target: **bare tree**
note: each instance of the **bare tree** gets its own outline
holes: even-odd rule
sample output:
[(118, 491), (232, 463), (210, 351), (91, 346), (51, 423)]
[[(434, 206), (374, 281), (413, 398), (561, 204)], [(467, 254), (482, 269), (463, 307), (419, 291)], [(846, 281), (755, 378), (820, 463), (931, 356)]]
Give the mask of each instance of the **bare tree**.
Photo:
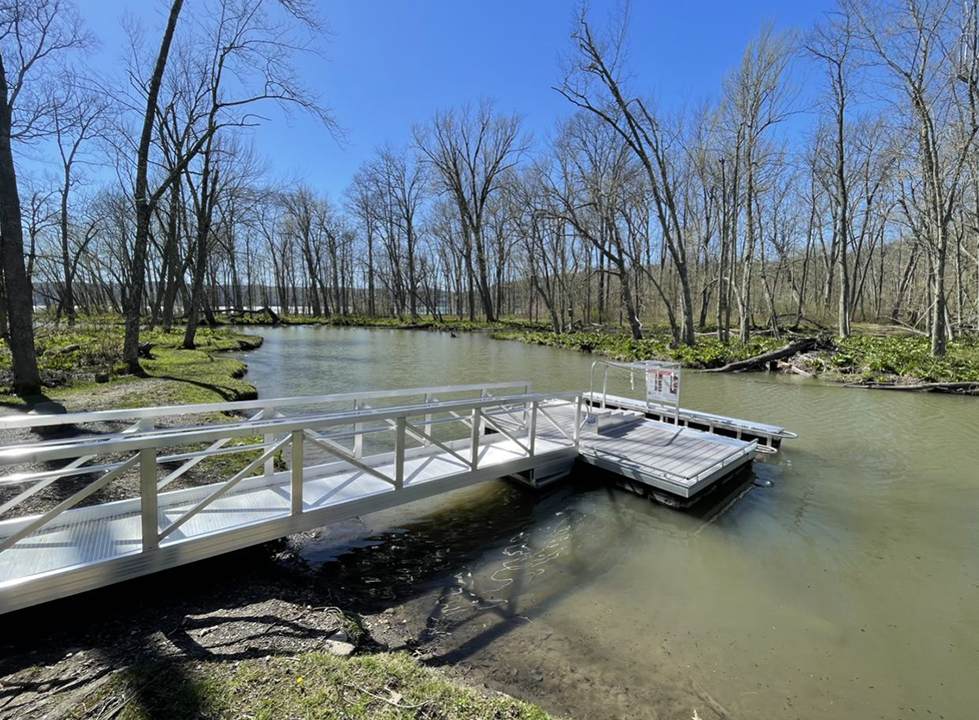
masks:
[(414, 130), (416, 143), (438, 174), (443, 190), (451, 196), (457, 206), (466, 243), (468, 271), (475, 279), (486, 320), (492, 322), (497, 318), (489, 278), (489, 251), (487, 246), (485, 221), (490, 197), (499, 190), (503, 174), (515, 164), (526, 149), (526, 141), (520, 137), (520, 118), (514, 114), (509, 115), (496, 113), (491, 102), (483, 100), (475, 109), (466, 105), (460, 113), (452, 110), (436, 113), (429, 127), (417, 126)]
[(563, 83), (557, 90), (574, 105), (598, 116), (620, 136), (639, 161), (646, 175), (653, 200), (657, 222), (680, 283), (682, 324), (682, 342), (690, 346), (696, 343), (691, 282), (688, 267), (686, 240), (667, 134), (653, 107), (641, 98), (630, 94), (623, 81), (625, 73), (625, 41), (628, 22), (627, 13), (620, 17), (616, 29), (603, 39), (594, 34), (589, 24), (586, 10), (582, 8), (576, 17), (572, 38), (576, 51), (565, 74)]
[[(758, 176), (766, 162), (775, 152), (775, 147), (764, 143), (773, 126), (785, 119), (789, 111), (790, 87), (784, 82), (792, 47), (791, 35), (776, 33), (769, 24), (763, 28), (757, 38), (750, 43), (743, 56), (741, 66), (728, 77), (725, 86), (725, 99), (730, 117), (735, 161), (732, 202), (736, 221), (738, 210), (744, 210), (744, 239), (741, 256), (742, 261), (741, 284), (736, 290), (741, 321), (740, 341), (747, 344), (751, 335), (752, 284), (756, 253), (758, 249), (761, 219), (757, 215)], [(745, 194), (739, 196), (739, 180), (743, 176)]]
[(101, 134), (109, 108), (107, 97), (83, 87), (79, 78), (67, 78), (66, 94), (52, 113), (55, 137), (62, 168), (62, 176), (59, 190), (60, 200), (60, 220), (59, 224), (61, 247), (62, 285), (57, 314), (65, 313), (69, 326), (74, 325), (76, 317), (74, 281), (78, 266), (78, 260), (93, 237), (92, 233), (85, 233), (73, 249), (71, 241), (69, 206), (71, 193), (77, 183), (76, 170), (77, 165), (84, 163), (90, 142)]
[(807, 51), (825, 64), (828, 89), (828, 102), (832, 118), (834, 152), (833, 157), (835, 191), (832, 195), (836, 204), (834, 235), (834, 245), (840, 247), (837, 256), (840, 275), (838, 329), (840, 337), (849, 337), (851, 330), (852, 294), (848, 253), (851, 241), (850, 193), (846, 153), (847, 143), (848, 105), (851, 93), (854, 47), (853, 21), (848, 13), (836, 16), (832, 16), (817, 27), (806, 43)]
[(40, 389), (33, 330), (33, 292), (25, 265), (21, 209), (13, 151), (14, 142), (27, 142), (49, 134), (52, 112), (57, 103), (54, 91), (44, 79), (55, 75), (54, 63), (64, 52), (83, 47), (90, 42), (72, 5), (60, 0), (8, 0), (0, 5), (0, 236), (2, 240), (2, 279), (10, 339), (15, 391), (21, 394), (38, 393)]
[[(171, 185), (179, 179), (196, 156), (212, 144), (214, 135), (223, 128), (252, 126), (261, 119), (250, 110), (255, 103), (272, 100), (284, 108), (298, 107), (312, 114), (333, 134), (340, 131), (331, 114), (298, 78), (291, 64), (295, 52), (310, 51), (312, 40), (291, 36), (288, 23), (273, 19), (264, 6), (280, 4), (305, 31), (312, 32), (319, 29), (308, 3), (301, 0), (280, 0), (278, 4), (266, 0), (218, 0), (210, 22), (203, 23), (209, 34), (203, 42), (210, 46), (204, 71), (208, 110), (205, 124), (174, 166), (167, 168), (155, 190), (149, 191), (148, 172), (155, 117), (158, 111), (160, 89), (183, 0), (174, 0), (152, 75), (149, 80), (141, 135), (138, 143), (135, 185), (136, 229), (131, 277), (126, 298), (124, 360), (131, 372), (139, 372), (139, 328), (145, 290), (146, 256), (152, 213)], [(234, 75), (236, 93), (226, 93), (228, 75)]]
[(883, 2), (872, 7), (855, 0), (847, 0), (846, 9), (858, 20), (862, 39), (868, 50), (890, 73), (907, 104), (902, 106), (914, 130), (912, 134), (921, 185), (921, 202), (917, 207), (915, 224), (928, 248), (930, 297), (930, 333), (932, 355), (942, 356), (946, 353), (948, 333), (946, 277), (951, 224), (955, 211), (967, 188), (965, 173), (975, 149), (979, 123), (979, 40), (979, 2), (975, 0), (909, 0), (905, 2)]
[(149, 161), (154, 121), (158, 108), (158, 97), (177, 24), (184, 0), (173, 0), (157, 57), (147, 88), (145, 109), (136, 157), (136, 172), (133, 195), (135, 208), (135, 236), (130, 275), (124, 305), (125, 335), (123, 357), (129, 371), (133, 373), (142, 372), (139, 360), (139, 344), (140, 322), (145, 284), (146, 258), (151, 216), (160, 197), (177, 177), (179, 172), (172, 171), (168, 180), (157, 195), (149, 195), (148, 181)]
[[(551, 185), (558, 218), (574, 227), (576, 233), (588, 242), (609, 261), (609, 273), (618, 279), (630, 329), (635, 340), (643, 337), (642, 326), (635, 297), (634, 271), (637, 265), (634, 227), (628, 222), (630, 205), (634, 204), (637, 196), (641, 197), (645, 188), (638, 188), (637, 168), (628, 161), (632, 156), (624, 142), (607, 125), (589, 115), (578, 114), (565, 125), (558, 147), (559, 176)], [(677, 330), (674, 320), (671, 325)]]

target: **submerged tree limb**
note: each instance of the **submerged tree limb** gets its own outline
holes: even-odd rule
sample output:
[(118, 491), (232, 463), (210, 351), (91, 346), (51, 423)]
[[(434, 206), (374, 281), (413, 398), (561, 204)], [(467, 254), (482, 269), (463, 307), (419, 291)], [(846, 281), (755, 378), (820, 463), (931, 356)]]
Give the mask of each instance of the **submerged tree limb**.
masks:
[(960, 394), (979, 395), (979, 382), (938, 382), (928, 383), (902, 384), (883, 382), (846, 383), (845, 387), (854, 388), (901, 391), (924, 392), (955, 393)]

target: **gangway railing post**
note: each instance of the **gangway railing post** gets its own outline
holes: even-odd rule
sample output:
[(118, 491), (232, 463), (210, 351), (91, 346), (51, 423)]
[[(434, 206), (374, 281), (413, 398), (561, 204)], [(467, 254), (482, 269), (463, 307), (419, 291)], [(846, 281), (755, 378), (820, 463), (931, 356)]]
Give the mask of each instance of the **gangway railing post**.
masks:
[(303, 491), (304, 467), (304, 431), (295, 429), (292, 433), (291, 446), (291, 481), (290, 488), (291, 510), (293, 516), (303, 513), (304, 504)]
[(474, 471), (478, 468), (479, 452), (479, 443), (481, 432), (481, 409), (477, 407), (472, 409), (471, 432), (471, 466)]
[(574, 429), (573, 436), (574, 445), (577, 449), (580, 445), (580, 435), (582, 420), (582, 414), (583, 396), (579, 393), (576, 397)]
[[(432, 424), (433, 415), (430, 413), (425, 414), (425, 433), (431, 435), (434, 431)], [(424, 397), (424, 401), (426, 405), (430, 403), (432, 397), (430, 393), (426, 393)], [(432, 442), (425, 438), (424, 443), (425, 446), (430, 446)]]
[[(354, 457), (358, 459), (363, 458), (363, 423), (354, 423)], [(362, 400), (358, 398), (354, 400), (354, 410), (357, 411), (361, 409)]]
[(159, 546), (158, 501), (156, 448), (144, 448), (139, 450), (140, 482), (140, 503), (142, 551), (156, 550)]
[(529, 422), (528, 430), (529, 436), (529, 454), (532, 458), (535, 454), (537, 415), (539, 401), (534, 400), (531, 404), (531, 409), (528, 422)]
[[(274, 458), (270, 457), (264, 464), (264, 473), (265, 477), (270, 478), (274, 475)], [(274, 407), (270, 405), (263, 408), (261, 419), (272, 420), (274, 416)], [(274, 444), (275, 440), (275, 434), (264, 434), (263, 444), (267, 446)]]
[(403, 489), (404, 483), (405, 467), (406, 431), (407, 419), (404, 415), (396, 418), (396, 436), (395, 459), (395, 490), (399, 490)]

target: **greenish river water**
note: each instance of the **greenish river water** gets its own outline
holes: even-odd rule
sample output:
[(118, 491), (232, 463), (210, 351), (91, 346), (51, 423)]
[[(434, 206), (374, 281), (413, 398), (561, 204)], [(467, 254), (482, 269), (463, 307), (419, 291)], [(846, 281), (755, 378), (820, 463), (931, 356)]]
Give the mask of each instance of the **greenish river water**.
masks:
[[(389, 511), (324, 530), (303, 553), (319, 572), (409, 614), (430, 663), (453, 664), (454, 671), (575, 718), (706, 718), (979, 718), (979, 400), (852, 390), (795, 377), (769, 375), (723, 376), (685, 373), (682, 403), (688, 407), (782, 425), (800, 434), (776, 457), (755, 462), (754, 476), (772, 487), (751, 485), (735, 503), (692, 514), (672, 510), (584, 478), (541, 495), (500, 480), (405, 509)], [(298, 327), (262, 330), (265, 346), (245, 358), (262, 397), (523, 379), (547, 390), (587, 389), (591, 356), (465, 334)]]

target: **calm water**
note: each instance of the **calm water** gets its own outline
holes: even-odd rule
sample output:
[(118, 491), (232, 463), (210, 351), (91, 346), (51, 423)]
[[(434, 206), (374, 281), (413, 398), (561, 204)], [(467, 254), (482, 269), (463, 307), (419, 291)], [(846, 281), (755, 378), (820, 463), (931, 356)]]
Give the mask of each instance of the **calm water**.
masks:
[[(755, 463), (756, 478), (771, 481), (772, 488), (753, 487), (735, 503), (695, 514), (680, 513), (600, 485), (579, 482), (539, 496), (500, 480), (418, 506), (377, 514), (324, 531), (304, 553), (322, 571), (383, 601), (403, 604), (439, 661), (470, 669), (475, 678), (574, 717), (691, 718), (695, 709), (705, 720), (724, 712), (737, 718), (979, 718), (979, 400), (856, 391), (781, 375), (717, 376), (685, 374), (682, 402), (689, 407), (780, 424), (801, 434), (774, 459)], [(263, 330), (264, 348), (247, 356), (250, 377), (263, 397), (501, 380), (531, 380), (538, 389), (586, 389), (592, 357), (471, 335), (376, 330), (288, 328)]]

